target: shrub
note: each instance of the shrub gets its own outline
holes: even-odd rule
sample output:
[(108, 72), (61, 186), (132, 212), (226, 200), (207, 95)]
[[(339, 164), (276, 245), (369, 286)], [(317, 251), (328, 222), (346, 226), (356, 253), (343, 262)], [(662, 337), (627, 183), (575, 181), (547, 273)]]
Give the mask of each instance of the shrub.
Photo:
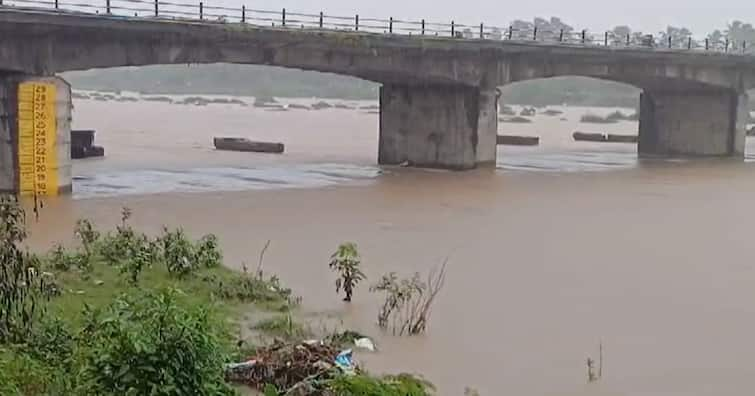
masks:
[(222, 263), (222, 254), (220, 250), (217, 237), (213, 234), (209, 234), (202, 237), (197, 244), (196, 249), (196, 255), (195, 260), (200, 267), (211, 268), (219, 267)]
[(329, 265), (330, 269), (338, 274), (335, 284), (337, 294), (343, 289), (345, 296), (344, 301), (349, 302), (351, 301), (354, 289), (362, 279), (366, 278), (360, 268), (361, 260), (355, 243), (345, 243), (340, 245), (336, 251), (332, 255)]
[(426, 282), (420, 279), (419, 273), (415, 273), (411, 278), (399, 279), (395, 273), (390, 273), (383, 276), (380, 281), (369, 288), (373, 292), (384, 292), (384, 302), (378, 314), (378, 325), (383, 329), (390, 329), (394, 335), (413, 335), (420, 334), (425, 332), (429, 321), (432, 305), (437, 295), (444, 286), (446, 262), (437, 270), (432, 270), (429, 274)]
[(56, 373), (43, 362), (35, 359), (17, 348), (7, 347), (0, 347), (0, 395), (7, 396), (42, 396), (71, 394), (61, 387), (65, 382), (63, 377), (62, 373)]
[(96, 244), (100, 237), (100, 233), (96, 231), (94, 227), (90, 221), (86, 219), (79, 219), (76, 224), (74, 232), (75, 236), (78, 238), (82, 245), (88, 258), (91, 257)]
[(48, 278), (42, 275), (39, 270), (40, 266), (39, 260), (34, 256), (21, 250), (20, 246), (26, 238), (25, 223), (25, 213), (14, 197), (0, 197), (0, 343), (13, 343), (22, 342), (27, 339), (45, 310), (45, 303), (50, 297), (50, 289), (47, 284)]
[(99, 240), (99, 251), (108, 264), (114, 266), (118, 266), (123, 261), (135, 256), (139, 252), (152, 251), (149, 239), (146, 235), (136, 232), (128, 223), (132, 213), (127, 207), (122, 209), (121, 225), (116, 227), (116, 231), (114, 235), (110, 234)]
[(167, 227), (163, 227), (163, 234), (157, 241), (162, 250), (162, 254), (169, 273), (179, 277), (183, 277), (190, 274), (198, 267), (194, 259), (195, 258), (194, 247), (181, 228), (171, 231)]
[(126, 275), (129, 282), (133, 285), (138, 285), (139, 277), (144, 269), (150, 267), (155, 260), (158, 254), (158, 250), (155, 244), (147, 240), (146, 236), (142, 236), (133, 246), (133, 250), (130, 257), (120, 263), (120, 273)]
[(87, 310), (85, 327), (82, 331), (82, 338), (87, 340), (81, 363), (80, 375), (81, 385), (80, 394), (147, 395), (233, 395), (233, 391), (224, 381), (223, 367), (227, 360), (229, 348), (224, 344), (225, 330), (205, 307), (182, 308), (179, 304), (179, 291), (169, 290), (144, 295), (132, 294), (120, 298), (103, 310)]
[(294, 306), (299, 305), (301, 298), (293, 296), (292, 290), (281, 285), (280, 280), (275, 276), (265, 279), (251, 276), (245, 272), (228, 278), (218, 276), (213, 274), (202, 277), (203, 281), (213, 285), (214, 294), (224, 300), (234, 300), (246, 303), (252, 302), (266, 304), (278, 304), (277, 308), (281, 311), (285, 311)]
[(62, 246), (58, 244), (48, 253), (47, 261), (53, 270), (67, 272), (74, 268), (86, 273), (91, 271), (91, 262), (87, 256), (76, 251), (72, 252), (66, 251)]
[(52, 367), (63, 367), (70, 364), (70, 360), (73, 356), (76, 345), (74, 336), (63, 321), (59, 318), (55, 317), (47, 317), (42, 319), (38, 325), (25, 342), (25, 352), (37, 360), (41, 361)]

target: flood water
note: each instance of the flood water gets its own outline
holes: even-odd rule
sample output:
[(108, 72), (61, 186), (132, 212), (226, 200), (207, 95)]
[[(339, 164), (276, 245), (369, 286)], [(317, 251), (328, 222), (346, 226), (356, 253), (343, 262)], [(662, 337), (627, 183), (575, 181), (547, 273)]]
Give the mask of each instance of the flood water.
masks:
[[(636, 133), (637, 124), (583, 125), (577, 121), (587, 109), (567, 108), (565, 116), (537, 116), (532, 124), (500, 124), (500, 132), (542, 136), (540, 147), (499, 147), (497, 168), (458, 173), (376, 166), (378, 116), (355, 110), (337, 110), (277, 112), (233, 105), (185, 106), (149, 102), (119, 103), (76, 100), (74, 127), (97, 130), (96, 143), (105, 146), (107, 158), (74, 162), (74, 196), (49, 200), (32, 229), (32, 246), (41, 249), (56, 241), (70, 241), (73, 224), (78, 217), (90, 217), (100, 228), (114, 225), (124, 204), (134, 211), (133, 225), (155, 232), (164, 224), (183, 227), (192, 234), (217, 233), (229, 265), (256, 264), (259, 250), (271, 239), (264, 265), (305, 298), (303, 310), (338, 317), (346, 325), (375, 336), (381, 353), (358, 356), (375, 372), (420, 372), (437, 385), (441, 395), (461, 395), (467, 385), (486, 395), (611, 395), (644, 396), (699, 395), (742, 395), (755, 393), (755, 242), (755, 164), (735, 161), (637, 161), (635, 145), (572, 142), (572, 131)], [(373, 323), (380, 301), (360, 286), (351, 305), (346, 307), (336, 295), (327, 262), (330, 254), (342, 241), (358, 242), (367, 276), (374, 280), (389, 270), (401, 273), (425, 272), (448, 258), (448, 276), (425, 336), (403, 339), (380, 334)], [(286, 143), (286, 155), (214, 152), (212, 136), (240, 136)], [(586, 358), (597, 358), (600, 343), (604, 348), (603, 380), (598, 384), (586, 385)], [(603, 115), (612, 109), (590, 110)]]

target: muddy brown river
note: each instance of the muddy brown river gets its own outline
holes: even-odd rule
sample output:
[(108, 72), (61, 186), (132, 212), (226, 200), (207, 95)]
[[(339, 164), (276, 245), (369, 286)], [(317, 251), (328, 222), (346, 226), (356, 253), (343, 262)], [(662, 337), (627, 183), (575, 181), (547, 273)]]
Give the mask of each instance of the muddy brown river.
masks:
[[(602, 115), (613, 109), (566, 108), (564, 116), (536, 116), (531, 124), (500, 124), (500, 132), (542, 136), (539, 147), (499, 147), (497, 168), (459, 173), (376, 166), (377, 115), (355, 110), (273, 111), (233, 105), (185, 106), (150, 102), (120, 103), (76, 100), (73, 126), (97, 130), (96, 144), (105, 145), (107, 158), (74, 162), (74, 196), (47, 201), (39, 220), (31, 225), (33, 248), (44, 249), (55, 241), (70, 242), (74, 220), (87, 216), (101, 228), (115, 225), (122, 205), (134, 210), (133, 224), (152, 232), (164, 225), (182, 226), (193, 235), (211, 232), (219, 236), (229, 266), (256, 265), (258, 252), (271, 239), (264, 266), (304, 297), (303, 311), (331, 318), (376, 337), (380, 353), (360, 356), (372, 372), (419, 372), (437, 385), (441, 395), (461, 395), (467, 385), (486, 395), (738, 396), (755, 393), (755, 210), (755, 163), (720, 160), (684, 161), (637, 161), (635, 145), (572, 142), (572, 131), (636, 133), (636, 122), (588, 126), (577, 121), (588, 110)], [(449, 260), (446, 286), (436, 304), (427, 335), (400, 339), (380, 333), (374, 323), (380, 301), (360, 286), (351, 305), (345, 306), (336, 294), (327, 264), (330, 253), (344, 240), (358, 243), (367, 275), (374, 280), (389, 270), (411, 275)], [(281, 156), (213, 151), (212, 136), (240, 136), (285, 142), (287, 153)], [(586, 384), (586, 358), (597, 358), (600, 343), (604, 348), (603, 379), (597, 384)]]

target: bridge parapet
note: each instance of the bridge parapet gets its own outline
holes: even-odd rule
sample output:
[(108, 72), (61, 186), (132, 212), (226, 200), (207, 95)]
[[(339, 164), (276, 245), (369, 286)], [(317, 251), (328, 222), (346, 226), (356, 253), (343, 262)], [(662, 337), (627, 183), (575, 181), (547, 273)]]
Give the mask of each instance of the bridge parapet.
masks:
[(265, 10), (246, 7), (233, 7), (209, 5), (202, 1), (126, 0), (102, 0), (96, 3), (83, 3), (70, 0), (0, 0), (0, 7), (14, 9), (25, 9), (59, 13), (74, 13), (109, 18), (141, 19), (214, 24), (242, 24), (260, 27), (272, 27), (305, 30), (332, 31), (456, 39), (543, 43), (594, 47), (631, 48), (648, 50), (704, 52), (755, 55), (755, 43), (720, 38), (715, 40), (706, 37), (698, 38), (685, 34), (668, 34), (662, 37), (638, 33), (618, 34), (614, 31), (592, 31), (588, 29), (576, 30), (567, 26), (561, 29), (510, 25), (502, 27), (484, 23), (474, 24), (461, 24), (451, 18), (445, 22), (393, 18), (376, 18), (357, 15), (349, 16), (338, 16), (321, 11), (317, 13), (298, 12), (285, 9), (275, 10)]

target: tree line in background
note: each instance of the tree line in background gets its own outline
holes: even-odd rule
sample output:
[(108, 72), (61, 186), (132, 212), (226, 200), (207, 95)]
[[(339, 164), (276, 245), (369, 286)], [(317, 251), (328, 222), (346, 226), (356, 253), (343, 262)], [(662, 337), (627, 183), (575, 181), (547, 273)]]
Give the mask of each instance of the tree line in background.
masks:
[[(626, 42), (627, 36), (633, 44), (640, 42), (648, 35), (652, 35), (657, 43), (668, 43), (670, 37), (674, 47), (686, 47), (687, 39), (691, 37), (697, 40), (703, 40), (708, 39), (710, 43), (720, 45), (726, 43), (749, 43), (755, 46), (755, 30), (752, 24), (735, 20), (722, 29), (717, 29), (706, 35), (695, 35), (690, 29), (683, 27), (668, 26), (665, 30), (657, 32), (649, 32), (637, 31), (626, 25), (615, 26), (610, 32), (610, 39), (613, 44), (619, 45)], [(532, 21), (516, 20), (511, 23), (514, 38), (527, 39), (535, 29), (543, 33), (544, 37), (562, 32), (567, 36), (578, 33), (574, 28), (557, 17), (552, 17), (548, 19), (537, 17)], [(755, 53), (755, 48), (751, 52)]]
[[(67, 79), (75, 89), (121, 91), (135, 91), (147, 94), (211, 94), (268, 97), (308, 97), (376, 100), (378, 93), (379, 84), (346, 76), (254, 65), (214, 64), (210, 65), (166, 65), (64, 73), (63, 77)], [(504, 102), (511, 104), (540, 105), (559, 105), (564, 104), (590, 106), (635, 107), (638, 101), (639, 89), (625, 84), (579, 77), (563, 77), (554, 79), (527, 81), (502, 87)], [(712, 32), (705, 37), (695, 36), (696, 40), (708, 38), (712, 46), (720, 48), (726, 41), (741, 48), (741, 43), (750, 43), (748, 51), (755, 54), (755, 29), (752, 24), (734, 20), (724, 28)], [(515, 38), (527, 40), (535, 27), (542, 38), (562, 32), (566, 35), (580, 34), (573, 27), (556, 17), (546, 18), (536, 18), (531, 21), (516, 20), (511, 23)], [(685, 47), (692, 33), (689, 28), (669, 26), (663, 31), (652, 34), (656, 43), (667, 43), (670, 37), (674, 47)], [(628, 26), (616, 26), (611, 31), (610, 38), (613, 44), (620, 45), (625, 42), (627, 36), (635, 44), (649, 33), (637, 31)], [(502, 36), (508, 32), (499, 32)]]

